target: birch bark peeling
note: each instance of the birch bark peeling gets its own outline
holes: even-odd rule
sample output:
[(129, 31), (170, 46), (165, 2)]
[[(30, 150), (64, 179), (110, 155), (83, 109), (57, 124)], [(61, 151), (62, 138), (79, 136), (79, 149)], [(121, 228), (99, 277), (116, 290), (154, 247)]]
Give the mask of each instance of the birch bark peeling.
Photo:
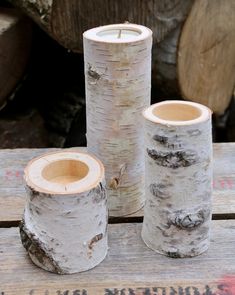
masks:
[(178, 59), (178, 74), (181, 91), (185, 99), (198, 102), (208, 106), (217, 114), (223, 114), (231, 100), (235, 83), (235, 24), (234, 20), (235, 16), (235, 2), (232, 0), (216, 0), (212, 1), (208, 0), (197, 0), (194, 4), (185, 24), (182, 31), (179, 44)]
[(58, 152), (50, 153), (34, 159), (29, 163), (25, 170), (25, 175), (27, 198), (24, 215), (20, 228), (21, 240), (31, 259), (36, 265), (48, 271), (60, 274), (66, 274), (84, 271), (92, 268), (98, 264), (105, 258), (107, 251), (107, 223), (108, 217), (106, 205), (107, 200), (106, 196), (103, 165), (96, 159), (88, 154), (75, 152)]
[[(108, 195), (108, 204), (109, 210), (111, 216), (122, 216), (130, 214), (140, 209), (144, 203), (144, 171), (143, 132), (141, 116), (141, 111), (150, 104), (151, 76), (151, 57), (152, 35), (151, 31), (145, 27), (131, 24), (125, 24), (121, 25), (114, 25), (101, 27), (84, 32), (84, 45), (86, 88), (87, 122), (87, 143), (88, 151), (94, 153), (104, 164), (106, 171), (106, 179)], [(124, 40), (116, 38), (114, 41), (110, 42), (99, 37), (100, 32), (104, 32), (114, 28), (117, 30), (130, 30), (139, 31), (140, 35), (133, 37), (132, 41)]]
[(212, 204), (211, 205), (212, 185), (212, 146), (211, 123), (211, 111), (206, 107), (196, 103), (177, 101), (168, 101), (156, 104), (144, 111), (145, 123), (146, 165), (146, 204), (144, 210), (144, 219), (142, 231), (142, 237), (147, 246), (157, 252), (174, 258), (181, 257), (189, 257), (198, 255), (208, 249), (209, 244), (210, 224)]

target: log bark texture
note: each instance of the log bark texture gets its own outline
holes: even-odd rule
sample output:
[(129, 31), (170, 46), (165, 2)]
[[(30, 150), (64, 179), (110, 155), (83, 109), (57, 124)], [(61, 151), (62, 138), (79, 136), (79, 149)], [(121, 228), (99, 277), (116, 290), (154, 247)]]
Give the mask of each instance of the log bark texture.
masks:
[(108, 205), (111, 216), (121, 216), (130, 214), (140, 209), (144, 203), (144, 153), (142, 148), (143, 144), (143, 130), (141, 122), (141, 110), (150, 104), (151, 74), (151, 58), (152, 36), (151, 31), (145, 27), (141, 26), (128, 25), (115, 26), (115, 28), (138, 29), (142, 31), (141, 37), (131, 41), (122, 42), (117, 39), (117, 41), (109, 42), (97, 39), (97, 30), (109, 30), (112, 26), (105, 26), (100, 29), (90, 30), (84, 33), (84, 45), (86, 88), (87, 118), (87, 143), (88, 151), (96, 155), (103, 161), (106, 171), (106, 178), (108, 197)]
[(208, 0), (197, 0), (194, 4), (185, 24), (182, 31), (179, 44), (178, 61), (178, 75), (181, 92), (186, 99), (198, 102), (208, 106), (217, 114), (223, 114), (231, 100), (235, 83), (235, 2), (232, 0), (216, 0), (212, 1)]
[(170, 101), (153, 105), (144, 112), (145, 122), (146, 171), (146, 182), (145, 186), (146, 194), (146, 204), (144, 210), (144, 219), (142, 231), (142, 237), (147, 246), (160, 253), (174, 258), (195, 256), (207, 250), (209, 243), (211, 211), (212, 207), (211, 201), (212, 189), (212, 149), (211, 126), (211, 112), (205, 106), (186, 102)]
[[(25, 171), (27, 198), (23, 220), (20, 225), (20, 233), (22, 242), (32, 261), (38, 266), (48, 271), (60, 274), (66, 274), (84, 271), (94, 267), (102, 261), (106, 255), (107, 251), (107, 222), (108, 216), (106, 206), (106, 195), (104, 179), (104, 171), (101, 163), (88, 155), (75, 152), (55, 152), (32, 160), (28, 165)], [(77, 172), (80, 173), (84, 168), (83, 164), (88, 166), (88, 175), (76, 182)], [(81, 161), (80, 166), (76, 173), (76, 165), (75, 161)], [(50, 181), (47, 177), (53, 177)], [(83, 182), (87, 187), (82, 186)], [(70, 175), (68, 169), (71, 169)], [(67, 173), (63, 176), (63, 172)]]
[(18, 12), (14, 9), (8, 8), (0, 8), (0, 109), (4, 107), (7, 103), (7, 99), (12, 93), (15, 89), (17, 85), (22, 78), (24, 74), (29, 60), (31, 45), (31, 36), (32, 30), (31, 25), (31, 21), (27, 18)]

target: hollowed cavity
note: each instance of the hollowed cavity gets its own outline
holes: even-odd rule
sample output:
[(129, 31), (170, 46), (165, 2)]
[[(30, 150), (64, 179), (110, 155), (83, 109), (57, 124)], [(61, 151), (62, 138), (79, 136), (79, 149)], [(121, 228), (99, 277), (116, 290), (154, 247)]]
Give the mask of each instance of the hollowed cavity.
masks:
[(51, 163), (44, 167), (42, 171), (42, 177), (48, 181), (51, 182), (61, 184), (67, 184), (78, 181), (86, 177), (89, 171), (89, 167), (83, 162), (78, 160), (59, 160)]
[(157, 117), (162, 120), (171, 121), (187, 121), (194, 120), (200, 117), (202, 113), (200, 109), (195, 106), (187, 104), (175, 103), (167, 103), (169, 104), (164, 104), (156, 106), (153, 110), (153, 114)]

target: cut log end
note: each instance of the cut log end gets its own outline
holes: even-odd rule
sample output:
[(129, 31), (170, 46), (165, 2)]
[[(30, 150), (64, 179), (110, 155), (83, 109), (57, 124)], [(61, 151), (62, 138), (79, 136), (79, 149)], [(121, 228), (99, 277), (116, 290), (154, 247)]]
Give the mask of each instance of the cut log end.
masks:
[(179, 42), (177, 60), (177, 67), (179, 83), (182, 95), (185, 99), (198, 102), (208, 106), (217, 114), (221, 116), (227, 108), (231, 100), (234, 86), (235, 66), (234, 68), (235, 50), (235, 24), (234, 19), (235, 1), (219, 1), (199, 0), (194, 2), (192, 9), (183, 27)]
[[(160, 103), (153, 105), (149, 108), (143, 112), (143, 116), (148, 120), (156, 123), (173, 126), (179, 126), (196, 124), (207, 121), (210, 117), (212, 113), (210, 109), (200, 104), (191, 102), (180, 101), (176, 101), (172, 100), (173, 101), (164, 101)], [(159, 135), (154, 135), (157, 140), (159, 141)], [(166, 142), (167, 138), (166, 137), (161, 139)]]
[(102, 180), (104, 176), (104, 168), (101, 162), (89, 154), (69, 151), (59, 152), (47, 154), (32, 160), (25, 169), (25, 178), (28, 185), (33, 189), (44, 193), (61, 194), (81, 193), (97, 186)]

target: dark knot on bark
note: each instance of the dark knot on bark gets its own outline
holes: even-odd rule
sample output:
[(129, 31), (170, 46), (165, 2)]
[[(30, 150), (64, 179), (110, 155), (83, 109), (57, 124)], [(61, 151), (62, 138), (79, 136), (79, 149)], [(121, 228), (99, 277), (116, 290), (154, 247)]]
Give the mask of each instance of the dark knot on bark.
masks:
[(175, 212), (173, 216), (170, 219), (171, 224), (181, 229), (188, 230), (192, 230), (198, 227), (206, 221), (210, 215), (210, 211), (206, 209), (201, 209), (197, 211), (190, 213), (181, 211)]
[(150, 158), (154, 160), (157, 165), (170, 168), (175, 169), (183, 167), (187, 167), (197, 163), (198, 162), (198, 158), (197, 154), (192, 151), (184, 151), (168, 152), (164, 152), (158, 151), (154, 149), (147, 149), (147, 153)]

